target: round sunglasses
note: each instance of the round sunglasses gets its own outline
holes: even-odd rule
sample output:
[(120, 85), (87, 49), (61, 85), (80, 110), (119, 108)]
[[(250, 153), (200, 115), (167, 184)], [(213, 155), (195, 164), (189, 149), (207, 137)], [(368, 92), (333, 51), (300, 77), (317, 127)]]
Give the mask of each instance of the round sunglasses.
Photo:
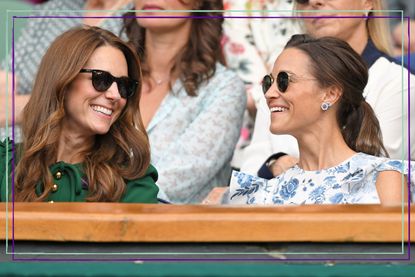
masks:
[[(278, 73), (276, 80), (279, 92), (285, 93), (288, 87), (290, 81), (290, 77), (288, 73), (284, 71), (282, 71)], [(272, 85), (275, 80), (271, 73), (269, 74), (264, 76), (262, 82), (262, 89), (264, 94), (267, 92)]]
[(117, 84), (118, 90), (121, 97), (126, 99), (132, 97), (135, 93), (137, 89), (139, 83), (135, 80), (131, 78), (127, 77), (115, 77), (110, 73), (106, 71), (94, 69), (81, 69), (79, 73), (92, 73), (92, 84), (95, 90), (100, 92), (104, 92), (108, 90), (115, 81)]
[(309, 2), (309, 0), (296, 0), (294, 1), (298, 4), (305, 5), (303, 4), (308, 4)]

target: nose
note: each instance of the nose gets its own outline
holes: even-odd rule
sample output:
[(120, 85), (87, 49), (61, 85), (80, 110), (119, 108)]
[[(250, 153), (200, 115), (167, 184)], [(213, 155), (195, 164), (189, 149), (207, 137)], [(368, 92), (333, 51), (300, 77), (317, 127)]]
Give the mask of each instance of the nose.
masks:
[(121, 96), (119, 92), (117, 83), (114, 81), (111, 85), (105, 92), (104, 94), (106, 98), (111, 100), (112, 101), (119, 101), (121, 98)]
[(265, 96), (265, 97), (267, 101), (272, 99), (275, 98), (279, 98), (281, 95), (277, 88), (276, 83), (276, 81), (274, 81), (270, 88), (266, 91)]

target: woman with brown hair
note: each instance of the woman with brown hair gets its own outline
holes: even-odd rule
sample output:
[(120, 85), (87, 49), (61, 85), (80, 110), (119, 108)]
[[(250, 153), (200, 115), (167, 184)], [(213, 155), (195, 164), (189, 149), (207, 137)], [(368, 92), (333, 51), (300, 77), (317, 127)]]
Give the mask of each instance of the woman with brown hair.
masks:
[(235, 74), (223, 66), (223, 59), (220, 45), (222, 32), (222, 13), (211, 10), (223, 10), (222, 0), (156, 0), (152, 1), (136, 0), (135, 5), (136, 13), (130, 13), (126, 15), (125, 25), (128, 36), (137, 49), (143, 69), (143, 84), (140, 105), (141, 114), (148, 133), (151, 147), (152, 163), (158, 168), (159, 174), (158, 185), (173, 203), (192, 203), (201, 201), (213, 187), (227, 185), (230, 175), (230, 160), (239, 135), (242, 117), (246, 104), (246, 96), (243, 83)]
[[(139, 105), (141, 82), (140, 64), (135, 51), (113, 34), (97, 27), (78, 27), (65, 32), (56, 39), (48, 49), (41, 62), (35, 81), (31, 97), (23, 112), (23, 143), (16, 146), (17, 152), (15, 159), (11, 156), (12, 141), (1, 145), (0, 151), (3, 162), (8, 155), (9, 169), (13, 168), (12, 163), (16, 164), (14, 194), (14, 201), (76, 201), (135, 202), (156, 203), (158, 189), (155, 183), (157, 179), (157, 171), (150, 164), (150, 153), (148, 139), (139, 112)], [(0, 171), (1, 200), (5, 201), (11, 192), (8, 176), (3, 167)]]
[[(13, 135), (16, 143), (21, 142), (21, 129), (20, 127), (22, 111), (29, 99), (39, 65), (47, 49), (57, 36), (74, 27), (81, 26), (82, 24), (99, 27), (110, 31), (115, 34), (120, 35), (121, 24), (119, 19), (109, 18), (115, 16), (120, 16), (127, 10), (132, 8), (132, 0), (50, 0), (35, 6), (26, 19), (17, 19), (17, 27), (24, 23), (24, 27), (19, 35), (15, 34), (17, 38), (14, 42), (14, 47), (13, 60), (11, 53), (4, 59), (0, 63), (0, 106), (4, 107), (9, 104), (9, 112), (12, 108), (12, 104), (10, 100), (12, 92), (11, 85), (13, 79), (14, 85), (14, 100), (13, 104), (15, 112), (14, 123), (20, 125), (15, 125), (13, 132), (11, 127), (12, 120), (11, 116), (6, 117), (6, 109), (0, 109), (0, 140)], [(5, 94), (3, 89), (6, 88), (6, 78), (8, 81), (9, 87)], [(10, 124), (8, 130), (5, 129), (6, 121)], [(11, 49), (11, 39), (9, 42), (9, 49)], [(9, 67), (7, 75), (5, 69)]]
[(294, 35), (276, 61), (272, 73), (263, 77), (263, 89), (271, 115), (270, 131), (274, 134), (289, 134), (297, 139), (299, 147), (299, 162), (269, 181), (242, 173), (235, 173), (231, 183), (230, 197), (231, 203), (264, 204), (374, 204), (397, 205), (402, 203), (404, 187), (402, 172), (407, 173), (406, 165), (399, 161), (385, 158), (386, 150), (383, 144), (379, 123), (372, 109), (363, 96), (363, 92), (368, 80), (368, 69), (362, 58), (344, 41), (336, 38), (326, 37), (315, 39), (307, 35)]

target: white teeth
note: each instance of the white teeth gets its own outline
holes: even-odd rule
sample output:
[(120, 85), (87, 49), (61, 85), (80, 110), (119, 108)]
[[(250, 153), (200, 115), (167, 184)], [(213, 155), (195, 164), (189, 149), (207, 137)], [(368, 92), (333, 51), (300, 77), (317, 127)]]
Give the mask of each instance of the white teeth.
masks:
[(272, 112), (282, 112), (288, 110), (287, 108), (281, 107), (271, 107), (270, 110)]
[(91, 107), (94, 111), (102, 113), (109, 116), (113, 114), (112, 113), (113, 111), (104, 107), (101, 106), (91, 105)]

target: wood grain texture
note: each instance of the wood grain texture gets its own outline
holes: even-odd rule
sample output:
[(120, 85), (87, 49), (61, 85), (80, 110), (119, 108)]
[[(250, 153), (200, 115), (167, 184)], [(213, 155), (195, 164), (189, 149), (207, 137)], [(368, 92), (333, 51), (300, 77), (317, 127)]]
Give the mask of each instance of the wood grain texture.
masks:
[[(8, 239), (12, 239), (12, 227), (14, 227), (14, 240), (66, 241), (101, 242), (283, 242), (399, 242), (403, 239), (407, 241), (408, 219), (407, 209), (404, 214), (401, 207), (383, 207), (375, 205), (319, 205), (284, 207), (241, 207), (229, 206), (130, 204), (112, 203), (14, 203), (14, 226), (12, 222), (12, 205), (1, 204), (0, 209), (0, 238), (6, 239), (6, 217), (8, 221)], [(411, 219), (411, 239), (415, 236), (415, 224)], [(415, 205), (410, 210), (415, 216)], [(8, 207), (8, 216), (5, 215)]]

